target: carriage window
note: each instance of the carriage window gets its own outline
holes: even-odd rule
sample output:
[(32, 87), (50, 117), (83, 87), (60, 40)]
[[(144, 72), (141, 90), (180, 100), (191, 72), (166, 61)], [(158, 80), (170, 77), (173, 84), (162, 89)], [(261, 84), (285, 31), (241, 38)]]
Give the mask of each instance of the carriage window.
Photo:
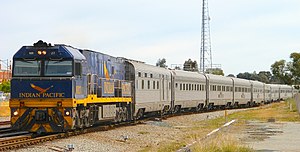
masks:
[(138, 77), (141, 77), (141, 72), (138, 72)]
[(157, 81), (157, 89), (159, 89), (159, 81)]
[(189, 90), (191, 90), (191, 84), (189, 84)]
[(150, 78), (153, 78), (153, 74), (150, 74)]
[(153, 81), (153, 89), (155, 89), (155, 81)]
[(148, 79), (148, 89), (150, 89), (150, 81)]
[(144, 75), (145, 79), (147, 77), (147, 73), (145, 73)]
[(180, 90), (182, 90), (182, 84), (180, 82)]
[(192, 85), (191, 88), (192, 86), (191, 90), (194, 90), (194, 85), (192, 83)]
[(221, 86), (217, 86), (217, 91), (221, 91)]
[(138, 89), (138, 80), (136, 80), (136, 89)]
[(41, 74), (41, 61), (15, 61), (14, 64), (15, 64), (14, 67), (14, 76), (40, 76)]
[(142, 80), (142, 89), (144, 89), (144, 80)]
[(185, 84), (183, 84), (183, 90), (185, 90)]
[(178, 88), (178, 83), (175, 84), (176, 88)]

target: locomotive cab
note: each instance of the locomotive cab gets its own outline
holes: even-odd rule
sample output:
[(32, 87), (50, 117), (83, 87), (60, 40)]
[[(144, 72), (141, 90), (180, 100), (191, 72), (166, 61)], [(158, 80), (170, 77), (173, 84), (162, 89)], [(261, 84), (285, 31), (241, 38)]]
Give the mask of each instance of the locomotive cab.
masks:
[(74, 108), (74, 98), (82, 98), (86, 97), (86, 85), (82, 71), (86, 65), (86, 61), (85, 57), (72, 47), (63, 45), (58, 45), (52, 46), (41, 41), (40, 41), (31, 46), (24, 46), (13, 56), (13, 72), (11, 84), (11, 100), (10, 100), (12, 128), (19, 130), (25, 130), (33, 132), (61, 132), (73, 128), (75, 115)]

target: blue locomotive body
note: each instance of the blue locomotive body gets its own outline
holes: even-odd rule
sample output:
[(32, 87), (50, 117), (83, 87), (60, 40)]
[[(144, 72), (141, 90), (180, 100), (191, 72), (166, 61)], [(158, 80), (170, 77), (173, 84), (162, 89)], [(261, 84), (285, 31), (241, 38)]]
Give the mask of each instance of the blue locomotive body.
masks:
[(12, 127), (19, 130), (28, 130), (32, 132), (60, 132), (72, 129), (87, 127), (99, 122), (107, 120), (113, 120), (120, 117), (122, 112), (123, 118), (117, 121), (127, 120), (127, 114), (130, 109), (128, 108), (131, 103), (131, 96), (128, 96), (130, 82), (124, 80), (125, 76), (123, 60), (118, 58), (88, 50), (81, 50), (65, 45), (58, 45), (52, 46), (40, 41), (33, 46), (24, 46), (14, 55), (13, 62), (13, 76), (11, 84), (11, 98), (10, 102)]

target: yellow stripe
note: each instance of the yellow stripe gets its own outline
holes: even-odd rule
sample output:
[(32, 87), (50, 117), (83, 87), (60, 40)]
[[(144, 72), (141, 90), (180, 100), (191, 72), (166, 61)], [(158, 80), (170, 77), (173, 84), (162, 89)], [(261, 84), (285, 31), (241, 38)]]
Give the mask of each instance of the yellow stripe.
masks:
[(86, 106), (87, 103), (113, 103), (124, 102), (128, 103), (132, 102), (132, 101), (131, 97), (114, 97), (108, 98), (110, 97), (102, 98), (104, 97), (98, 98), (97, 99), (97, 95), (89, 95), (88, 98), (76, 100), (76, 104), (84, 104)]
[(45, 108), (57, 107), (57, 102), (62, 102), (62, 107), (77, 107), (77, 104), (84, 104), (86, 107), (86, 104), (91, 103), (113, 103), (124, 102), (128, 103), (132, 102), (132, 98), (130, 97), (104, 97), (98, 98), (97, 95), (90, 95), (86, 98), (82, 99), (65, 99), (55, 98), (47, 99), (49, 98), (37, 99), (11, 99), (10, 102), (10, 107), (16, 107), (14, 108), (20, 107), (20, 102), (24, 102), (24, 107), (28, 107)]

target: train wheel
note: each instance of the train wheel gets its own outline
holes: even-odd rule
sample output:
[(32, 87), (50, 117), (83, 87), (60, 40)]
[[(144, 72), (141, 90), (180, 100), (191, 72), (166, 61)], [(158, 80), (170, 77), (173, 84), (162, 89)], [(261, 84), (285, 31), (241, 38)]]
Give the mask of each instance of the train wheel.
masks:
[(140, 119), (144, 117), (144, 110), (143, 109), (139, 109), (137, 113), (136, 119), (138, 119), (136, 120)]
[(122, 119), (125, 123), (128, 119), (128, 114), (129, 116), (128, 111), (126, 107), (123, 107), (123, 119)]
[(121, 115), (120, 119), (121, 117), (121, 121), (125, 122), (126, 120), (127, 122), (127, 116), (125, 112), (122, 112)]
[(84, 123), (85, 128), (86, 127), (90, 127), (90, 123), (88, 117), (84, 117), (83, 119)]
[(176, 107), (175, 105), (174, 112), (175, 113), (180, 113), (181, 109), (179, 105), (177, 105)]
[(120, 110), (117, 110), (116, 113), (115, 122), (121, 122), (122, 121), (121, 114)]
[(203, 111), (203, 104), (199, 104), (196, 108), (196, 112), (200, 112)]

